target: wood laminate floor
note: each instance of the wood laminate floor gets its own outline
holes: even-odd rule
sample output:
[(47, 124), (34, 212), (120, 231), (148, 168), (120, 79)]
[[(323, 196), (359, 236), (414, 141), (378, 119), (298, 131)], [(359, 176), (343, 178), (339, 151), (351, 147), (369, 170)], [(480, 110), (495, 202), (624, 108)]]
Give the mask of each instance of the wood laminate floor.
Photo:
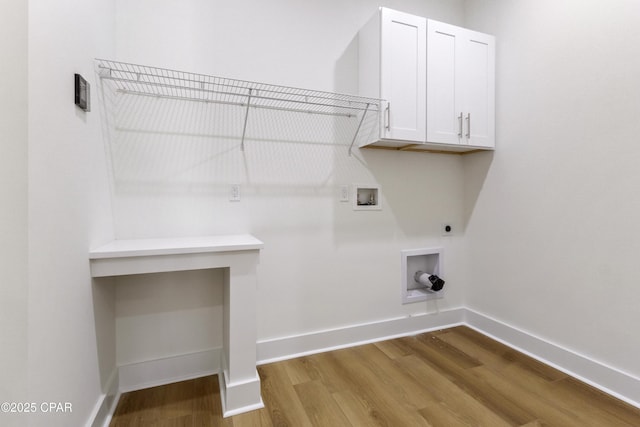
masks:
[(122, 395), (110, 426), (185, 426), (189, 427), (220, 426), (236, 427), (257, 426), (323, 427), (374, 426), (404, 427), (409, 426), (492, 426), (559, 426), (640, 427), (640, 410), (605, 394), (563, 373), (509, 348), (466, 327), (457, 327), (450, 329), (303, 357), (257, 367), (262, 381), (262, 394), (266, 408), (222, 419), (217, 375), (128, 393)]

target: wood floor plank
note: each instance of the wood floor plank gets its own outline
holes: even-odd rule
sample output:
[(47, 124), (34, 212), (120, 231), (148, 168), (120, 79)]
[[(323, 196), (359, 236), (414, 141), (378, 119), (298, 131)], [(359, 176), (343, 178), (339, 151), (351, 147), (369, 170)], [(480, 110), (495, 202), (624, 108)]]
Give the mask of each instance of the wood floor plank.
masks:
[(447, 406), (445, 402), (432, 402), (418, 412), (428, 421), (430, 425), (435, 426), (460, 427), (469, 427), (473, 425), (466, 421), (461, 415)]
[(344, 367), (338, 363), (336, 356), (340, 351), (317, 354), (305, 357), (307, 365), (314, 371), (313, 378), (320, 380), (331, 394), (342, 391), (352, 389), (357, 389), (358, 385), (350, 376), (345, 374)]
[[(484, 381), (494, 389), (499, 391), (502, 395), (508, 395), (517, 402), (527, 412), (535, 415), (536, 419), (531, 420), (531, 422), (544, 420), (545, 424), (557, 426), (588, 425), (588, 423), (578, 424), (582, 422), (576, 415), (547, 399), (547, 395), (542, 391), (551, 385), (550, 383), (541, 384), (538, 386), (522, 376), (510, 375), (506, 376), (496, 372), (490, 368), (483, 366), (473, 369), (473, 374), (477, 375), (480, 381)], [(538, 377), (536, 381), (540, 381)]]
[(131, 392), (123, 395), (118, 403), (118, 407), (116, 423), (112, 422), (112, 426), (130, 426), (142, 425), (143, 422), (151, 422), (163, 417), (162, 406), (164, 399), (165, 387), (155, 387)]
[(458, 336), (463, 337), (472, 342), (476, 345), (485, 349), (493, 353), (498, 356), (508, 358), (507, 353), (514, 351), (507, 346), (466, 326), (457, 326), (445, 330), (446, 335), (454, 334)]
[(353, 349), (354, 355), (359, 359), (367, 361), (367, 366), (372, 365), (369, 369), (375, 377), (376, 383), (380, 383), (385, 389), (387, 393), (391, 394), (397, 399), (401, 400), (408, 410), (417, 410), (423, 408), (428, 402), (437, 400), (437, 395), (432, 393), (429, 387), (422, 382), (418, 381), (403, 369), (399, 369), (398, 365), (376, 346), (361, 346)]
[(505, 351), (501, 344), (492, 341), (493, 345), (485, 346), (484, 340), (479, 340), (472, 336), (458, 332), (460, 328), (453, 328), (449, 332), (438, 336), (438, 338), (461, 351), (486, 366), (491, 366), (499, 368), (503, 368), (506, 364), (515, 363), (511, 360), (504, 357)]
[(315, 427), (334, 426), (349, 426), (350, 423), (338, 404), (320, 381), (310, 381), (294, 385), (294, 388), (300, 399), (310, 421)]
[(392, 427), (389, 422), (376, 408), (371, 406), (369, 402), (361, 396), (349, 390), (333, 393), (334, 399), (341, 409), (352, 426), (373, 427)]
[(514, 350), (503, 344), (489, 338), (477, 332), (465, 327), (452, 328), (447, 334), (439, 335), (439, 338), (482, 362), (481, 364), (503, 369), (512, 364), (519, 364), (539, 376), (549, 381), (554, 381), (565, 378), (568, 376), (562, 372)]
[(539, 377), (548, 381), (557, 381), (568, 377), (568, 375), (552, 367), (521, 353), (512, 353), (514, 352), (508, 354), (510, 360), (511, 360), (516, 364), (529, 371)]
[(534, 414), (528, 413), (509, 396), (501, 393), (477, 378), (469, 372), (468, 368), (481, 366), (480, 362), (468, 356), (464, 357), (462, 352), (453, 350), (450, 346), (441, 344), (439, 338), (427, 334), (416, 337), (410, 344), (415, 348), (416, 353), (468, 394), (512, 425), (518, 425), (525, 424), (536, 418)]
[(195, 394), (193, 403), (194, 419), (194, 427), (209, 426), (231, 427), (231, 422), (222, 418), (222, 409), (218, 379), (218, 375), (200, 378), (195, 380), (194, 389)]
[(294, 385), (301, 383), (310, 381), (318, 378), (318, 374), (315, 371), (314, 365), (311, 357), (302, 357), (288, 361), (288, 363), (284, 364), (287, 375), (291, 384)]
[(273, 427), (274, 425), (272, 421), (268, 409), (260, 409), (258, 410), (252, 411), (234, 416), (228, 419), (232, 422), (232, 427)]
[[(396, 360), (397, 364), (408, 373), (429, 387), (438, 398), (437, 402), (446, 404), (451, 411), (457, 414), (457, 418), (463, 424), (479, 426), (505, 427), (514, 425), (501, 417), (472, 396), (468, 394), (456, 384), (422, 358), (416, 355), (412, 355)], [(419, 412), (426, 420), (430, 420), (429, 404)], [(435, 418), (440, 418), (438, 414), (433, 414)]]
[(194, 400), (196, 399), (195, 380), (185, 381), (172, 384), (172, 387), (167, 388), (162, 397), (163, 418), (178, 418), (190, 416), (194, 413)]
[(411, 354), (411, 349), (409, 348), (400, 341), (396, 340), (387, 340), (374, 343), (375, 348), (376, 347), (384, 353), (391, 359), (393, 359)]
[[(445, 333), (441, 333), (437, 335), (432, 333), (428, 333), (413, 337), (413, 340), (418, 342), (424, 345), (424, 347), (429, 349), (431, 354), (435, 354), (437, 353), (440, 359), (445, 359), (462, 369), (464, 369), (479, 366), (483, 363), (466, 353), (442, 340), (441, 337), (447, 334)], [(415, 349), (417, 347), (413, 346), (411, 347)]]
[[(452, 330), (450, 334), (438, 336), (443, 340), (482, 361), (485, 365), (471, 369), (473, 373), (504, 395), (515, 397), (521, 406), (529, 412), (541, 416), (551, 425), (571, 425), (577, 421), (575, 417), (557, 405), (555, 401), (547, 398), (550, 394), (549, 389), (552, 385), (552, 380), (567, 376), (562, 373), (552, 373), (549, 367), (542, 369), (537, 366), (539, 362), (530, 360), (503, 356), (510, 353), (505, 349), (500, 349), (498, 345), (491, 344), (491, 352), (484, 347), (485, 340), (476, 338), (469, 334), (458, 334)], [(544, 423), (541, 419), (537, 423)]]
[(150, 425), (153, 427), (191, 427), (193, 424), (193, 415), (185, 415), (181, 416), (167, 419), (160, 419), (155, 421)]
[(283, 364), (275, 363), (273, 364), (260, 366), (258, 370), (261, 378), (263, 399), (274, 425), (280, 426), (301, 427), (311, 427), (312, 425), (295, 390), (290, 382)]
[(352, 379), (354, 385), (352, 390), (363, 398), (368, 406), (374, 409), (390, 426), (402, 426), (409, 425), (416, 426), (428, 426), (425, 420), (415, 411), (415, 406), (406, 401), (402, 397), (389, 392), (388, 386), (379, 380), (377, 372), (367, 364), (362, 362), (365, 360), (352, 349), (346, 349), (335, 352), (336, 364), (341, 367), (344, 375)]
[(535, 420), (531, 422), (521, 426), (519, 427), (550, 427), (550, 425), (540, 420)]
[(110, 427), (325, 427), (374, 426), (394, 427), (415, 426), (438, 427), (475, 426), (500, 427), (514, 426), (525, 427), (623, 427), (640, 426), (640, 410), (466, 327), (456, 327), (450, 329), (308, 356), (257, 367), (262, 380), (262, 394), (266, 408), (223, 419), (217, 375), (122, 394)]
[(614, 398), (574, 378), (568, 377), (553, 384), (553, 394), (558, 401), (562, 402), (564, 406), (585, 416), (594, 421), (600, 421), (602, 426), (606, 423), (611, 426), (640, 426), (640, 418), (638, 409), (624, 402)]
[(500, 360), (521, 364), (534, 372), (550, 381), (553, 381), (567, 377), (567, 374), (542, 363), (508, 346), (490, 338), (468, 327), (460, 326), (446, 330), (450, 334), (458, 337), (462, 337), (472, 344), (498, 356)]
[(110, 425), (114, 427), (137, 426), (209, 426), (232, 427), (231, 420), (223, 420), (221, 413), (221, 408), (218, 385), (216, 376), (210, 376), (147, 389), (124, 394), (119, 402), (117, 411)]
[[(637, 409), (634, 416), (633, 411), (628, 412), (621, 410), (620, 416), (616, 416), (616, 407), (623, 408), (625, 406), (614, 406), (611, 412), (606, 411), (602, 406), (608, 397), (605, 395), (588, 397), (580, 395), (580, 391), (571, 386), (563, 387), (569, 378), (556, 381), (547, 381), (536, 372), (528, 369), (520, 364), (514, 364), (506, 368), (501, 372), (495, 372), (485, 373), (485, 380), (493, 384), (502, 383), (504, 388), (508, 387), (512, 389), (518, 387), (524, 388), (531, 397), (527, 399), (521, 399), (522, 405), (527, 406), (533, 404), (531, 408), (539, 414), (544, 414), (543, 418), (553, 424), (557, 424), (562, 419), (563, 425), (574, 426), (592, 426), (597, 427), (605, 425), (609, 427), (627, 427), (640, 425), (640, 420)], [(563, 413), (564, 417), (557, 418), (557, 412)], [(624, 420), (624, 414), (630, 415), (629, 420)], [(577, 381), (578, 385), (589, 387), (582, 383)], [(620, 405), (626, 405), (622, 401)]]

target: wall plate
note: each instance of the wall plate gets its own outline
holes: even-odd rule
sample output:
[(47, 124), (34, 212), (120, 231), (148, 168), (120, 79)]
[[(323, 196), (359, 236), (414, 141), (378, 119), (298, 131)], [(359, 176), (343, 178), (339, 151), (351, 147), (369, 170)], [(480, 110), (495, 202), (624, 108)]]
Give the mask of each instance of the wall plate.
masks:
[(340, 202), (348, 202), (349, 200), (349, 191), (350, 193), (349, 187), (348, 185), (344, 185), (340, 187)]
[(236, 202), (241, 200), (240, 188), (240, 184), (231, 184), (230, 189), (229, 197), (229, 201), (233, 201)]

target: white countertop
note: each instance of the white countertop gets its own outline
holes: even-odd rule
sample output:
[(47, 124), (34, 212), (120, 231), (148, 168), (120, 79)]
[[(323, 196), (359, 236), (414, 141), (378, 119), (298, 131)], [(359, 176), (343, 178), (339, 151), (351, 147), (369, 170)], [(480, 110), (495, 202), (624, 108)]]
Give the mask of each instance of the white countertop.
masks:
[(248, 233), (240, 235), (223, 235), (170, 238), (115, 240), (102, 246), (90, 250), (88, 257), (92, 260), (114, 258), (166, 255), (237, 251), (263, 249), (264, 243)]

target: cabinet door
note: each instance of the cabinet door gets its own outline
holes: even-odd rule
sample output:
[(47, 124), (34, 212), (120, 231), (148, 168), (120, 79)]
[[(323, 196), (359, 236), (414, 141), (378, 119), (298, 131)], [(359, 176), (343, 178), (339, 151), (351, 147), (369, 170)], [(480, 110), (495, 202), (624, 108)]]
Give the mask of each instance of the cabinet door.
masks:
[(427, 142), (458, 144), (463, 142), (463, 99), (462, 76), (463, 68), (459, 63), (464, 43), (463, 37), (459, 34), (462, 28), (428, 19), (427, 43)]
[(425, 112), (426, 98), (426, 19), (416, 16), (388, 9), (381, 8), (381, 55), (380, 59), (381, 67), (381, 97), (389, 102), (384, 112), (383, 137), (386, 138), (424, 142), (426, 138), (426, 116)]
[(427, 35), (427, 141), (436, 143), (461, 144), (485, 147), (493, 147), (495, 143), (495, 42), (492, 36), (436, 21), (429, 20)]
[(465, 29), (465, 47), (462, 62), (464, 70), (464, 91), (465, 95), (463, 109), (465, 116), (465, 139), (467, 144), (475, 146), (490, 147), (495, 147), (495, 41), (493, 36), (475, 32)]

